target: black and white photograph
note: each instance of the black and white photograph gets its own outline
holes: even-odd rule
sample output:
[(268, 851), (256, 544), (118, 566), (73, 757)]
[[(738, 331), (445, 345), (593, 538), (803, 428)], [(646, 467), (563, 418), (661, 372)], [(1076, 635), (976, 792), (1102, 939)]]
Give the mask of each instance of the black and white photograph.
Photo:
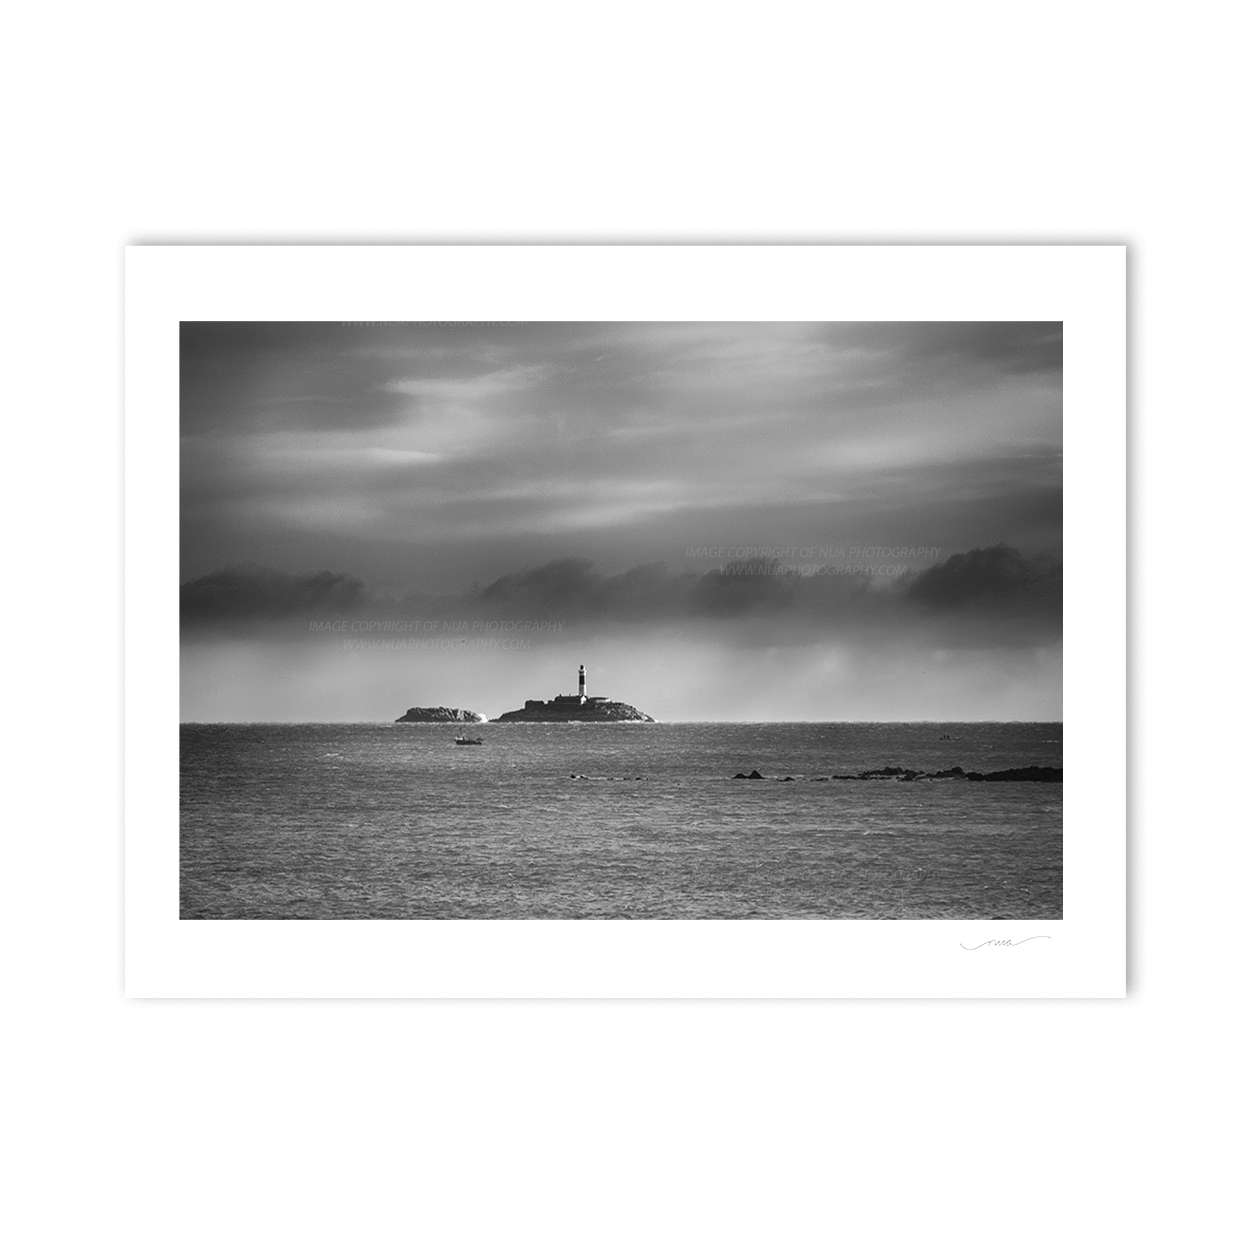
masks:
[(179, 914), (182, 920), (1061, 920), (1064, 916), (1063, 762), (1064, 326), (1060, 321), (182, 321), (179, 328), (180, 590)]
[(929, 1250), (1217, 1250), (1245, 1239), (1237, 1133), (1244, 1118), (1244, 652), (1245, 15), (1230, 3), (888, 4), (425, 4), (20, 5), (9, 18), (5, 633), (9, 702), (5, 807), (6, 1163), (0, 1242), (24, 1250)]

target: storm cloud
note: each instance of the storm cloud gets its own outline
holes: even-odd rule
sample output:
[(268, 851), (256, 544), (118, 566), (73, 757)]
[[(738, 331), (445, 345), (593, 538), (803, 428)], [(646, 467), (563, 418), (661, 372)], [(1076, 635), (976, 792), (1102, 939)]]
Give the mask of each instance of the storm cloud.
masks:
[(345, 574), (324, 571), (302, 576), (291, 575), (253, 563), (220, 570), (187, 583), (181, 589), (180, 601), (181, 619), (185, 628), (257, 620), (276, 621), (293, 619), (304, 620), (327, 613), (351, 612), (368, 605), (369, 601), (362, 582)]
[(361, 579), (328, 570), (297, 576), (253, 564), (227, 568), (184, 584), (181, 594), (182, 623), (187, 632), (247, 633), (254, 626), (286, 625), (297, 635), (325, 617), (392, 622), (414, 617), (430, 622), (559, 621), (563, 631), (586, 625), (620, 634), (658, 626), (718, 623), (758, 627), (764, 639), (816, 637), (863, 627), (900, 632), (947, 629), (973, 629), (978, 638), (997, 622), (1002, 645), (1033, 645), (1039, 637), (1056, 638), (1062, 611), (1062, 567), (1048, 556), (1026, 558), (1016, 549), (998, 546), (957, 554), (920, 572), (883, 575), (868, 567), (833, 563), (792, 568), (775, 558), (736, 561), (702, 572), (656, 564), (636, 566), (619, 574), (605, 574), (585, 559), (565, 558), (507, 575), (455, 595), (410, 593), (397, 598), (367, 592)]
[(1056, 559), (1045, 555), (1026, 558), (1017, 550), (1001, 545), (990, 548), (955, 554), (945, 561), (915, 575), (908, 588), (908, 596), (918, 603), (941, 610), (980, 611), (995, 614), (1006, 612), (1031, 613), (1058, 620), (1062, 613), (1062, 567)]

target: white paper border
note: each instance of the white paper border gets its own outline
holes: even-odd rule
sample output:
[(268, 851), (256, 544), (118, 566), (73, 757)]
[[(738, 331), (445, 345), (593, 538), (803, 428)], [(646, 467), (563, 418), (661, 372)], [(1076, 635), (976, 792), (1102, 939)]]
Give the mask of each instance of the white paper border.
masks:
[[(744, 246), (642, 246), (220, 247), (128, 247), (126, 268), (126, 988), (129, 997), (1121, 997), (1125, 990), (1125, 251), (1120, 246)], [(183, 921), (178, 918), (178, 325), (182, 320), (627, 320), (767, 321), (1055, 320), (1064, 322), (1064, 920), (1048, 922), (802, 920), (596, 921)], [(963, 949), (991, 938), (1018, 939), (1048, 935), (1018, 947)]]

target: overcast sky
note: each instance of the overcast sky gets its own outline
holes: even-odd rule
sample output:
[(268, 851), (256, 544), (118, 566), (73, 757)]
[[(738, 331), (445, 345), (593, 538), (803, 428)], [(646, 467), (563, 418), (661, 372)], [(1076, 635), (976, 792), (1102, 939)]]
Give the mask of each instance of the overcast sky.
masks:
[[(464, 611), (482, 604), (461, 597), (501, 579), (515, 611), (534, 611), (534, 570), (557, 561), (583, 578), (571, 591), (542, 586), (544, 610), (590, 622), (601, 649), (641, 646), (639, 630), (666, 630), (672, 657), (706, 654), (707, 688), (682, 697), (706, 716), (839, 719), (854, 684), (859, 717), (1059, 717), (1057, 602), (1019, 588), (1062, 551), (1061, 326), (1056, 324), (558, 323), (421, 325), (184, 323), (182, 343), (183, 583), (196, 583), (247, 561), (296, 579), (326, 569), (357, 588), (356, 613), (405, 599), (410, 615), (440, 595)], [(240, 646), (279, 646), (272, 636), (244, 644), (215, 607), (189, 621), (184, 715), (203, 718), (396, 716), (430, 684), (442, 689), (456, 665), (392, 657), (376, 661), (379, 706), (359, 700), (360, 679), (322, 673), (325, 700), (311, 699), (298, 659), (268, 694), (233, 692), (229, 674), (249, 667)], [(854, 564), (853, 548), (906, 548), (908, 554), (876, 563), (920, 569), (969, 551), (1006, 547), (1019, 554), (958, 567), (958, 578), (851, 613), (830, 588), (726, 595), (724, 582), (680, 582), (714, 571), (732, 549), (849, 553), (844, 557), (782, 555), (782, 565)], [(928, 698), (904, 697), (857, 674), (813, 697), (739, 700), (713, 689), (725, 665), (756, 666), (783, 636), (820, 672), (856, 669), (846, 648), (888, 649), (902, 689), (919, 690), (939, 651), (959, 655), (958, 674)], [(483, 682), (457, 678), (479, 698), (547, 677), (533, 654)], [(672, 719), (681, 708), (651, 708), (675, 687), (663, 664), (644, 691), (607, 691)], [(611, 582), (612, 578), (660, 561), (661, 580)], [(731, 602), (752, 616), (752, 629), (725, 634)], [(381, 708), (389, 682), (421, 672)], [(865, 612), (877, 621), (870, 640), (854, 633)], [(542, 664), (567, 661), (544, 640)], [(1016, 605), (1006, 628), (1000, 591)], [(591, 646), (588, 623), (569, 645)], [(305, 595), (302, 622), (321, 608)], [(556, 693), (526, 686), (524, 698)]]

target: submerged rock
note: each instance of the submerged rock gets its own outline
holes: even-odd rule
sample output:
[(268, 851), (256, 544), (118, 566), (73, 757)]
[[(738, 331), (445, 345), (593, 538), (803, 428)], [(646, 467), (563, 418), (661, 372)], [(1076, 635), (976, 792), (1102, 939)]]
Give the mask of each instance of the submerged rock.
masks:
[[(905, 782), (960, 779), (969, 781), (1034, 782), (1062, 783), (1063, 769), (1034, 765), (985, 773), (965, 770), (959, 766), (931, 773), (894, 766), (866, 770), (857, 774), (837, 774), (807, 777), (808, 781), (822, 782), (831, 781), (870, 781), (888, 780)], [(757, 769), (748, 774), (739, 771), (731, 779), (767, 780)], [(796, 781), (795, 777), (789, 775), (772, 780), (782, 782)]]
[(932, 773), (892, 766), (869, 770), (856, 774), (834, 774), (829, 780), (892, 780), (905, 782), (959, 779), (976, 782), (1032, 782), (1063, 783), (1063, 768), (1034, 765), (991, 772), (966, 771), (958, 766)]

